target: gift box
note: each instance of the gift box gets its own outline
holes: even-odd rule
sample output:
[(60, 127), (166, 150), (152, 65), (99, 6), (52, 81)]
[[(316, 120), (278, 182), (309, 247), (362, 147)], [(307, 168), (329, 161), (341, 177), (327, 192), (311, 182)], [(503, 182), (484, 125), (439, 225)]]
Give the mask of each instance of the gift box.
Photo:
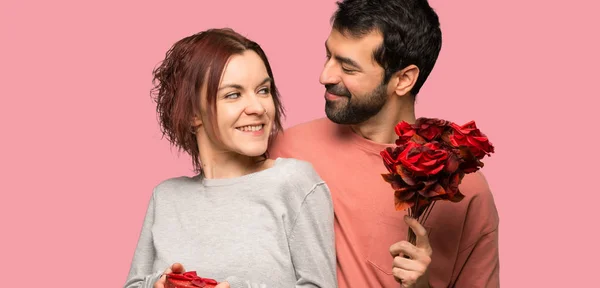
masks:
[(214, 288), (218, 283), (216, 280), (208, 278), (199, 277), (195, 271), (190, 271), (181, 274), (171, 273), (166, 275), (166, 283), (165, 288)]

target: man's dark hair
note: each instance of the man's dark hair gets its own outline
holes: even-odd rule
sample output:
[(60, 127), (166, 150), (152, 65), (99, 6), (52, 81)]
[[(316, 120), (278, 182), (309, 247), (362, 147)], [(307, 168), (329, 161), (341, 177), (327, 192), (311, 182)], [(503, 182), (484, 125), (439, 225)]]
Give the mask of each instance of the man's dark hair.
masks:
[(441, 50), (442, 38), (438, 16), (426, 0), (346, 0), (337, 3), (338, 8), (331, 19), (334, 29), (345, 35), (359, 38), (376, 30), (383, 34), (383, 44), (374, 51), (374, 58), (385, 70), (384, 83), (387, 83), (393, 74), (412, 64), (418, 67), (420, 71), (418, 78), (411, 92), (416, 96), (431, 72)]

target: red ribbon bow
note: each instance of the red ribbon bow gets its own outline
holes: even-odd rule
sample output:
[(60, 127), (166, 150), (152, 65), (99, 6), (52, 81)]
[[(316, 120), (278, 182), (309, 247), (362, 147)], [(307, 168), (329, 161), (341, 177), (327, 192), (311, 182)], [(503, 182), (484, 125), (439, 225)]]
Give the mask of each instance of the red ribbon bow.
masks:
[(191, 284), (198, 287), (204, 287), (208, 284), (215, 285), (219, 283), (216, 280), (208, 278), (203, 278), (196, 275), (198, 274), (194, 271), (190, 271), (182, 274), (172, 273), (168, 274), (168, 277), (172, 279), (180, 280), (184, 280), (191, 281)]

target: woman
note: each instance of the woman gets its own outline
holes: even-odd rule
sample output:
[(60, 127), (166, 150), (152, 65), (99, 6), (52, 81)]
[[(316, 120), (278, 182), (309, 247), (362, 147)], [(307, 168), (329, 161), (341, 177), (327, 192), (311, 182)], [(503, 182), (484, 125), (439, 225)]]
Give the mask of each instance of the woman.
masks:
[(271, 136), (282, 129), (280, 118), (283, 112), (271, 69), (266, 56), (260, 46), (229, 29), (211, 29), (185, 38), (174, 44), (159, 67), (154, 72), (154, 94), (163, 133), (172, 144), (190, 155), (198, 175), (194, 177), (179, 177), (166, 180), (155, 187), (150, 201), (125, 287), (164, 287), (166, 273), (194, 270), (202, 277), (215, 279), (223, 284), (217, 287), (337, 287), (335, 264), (332, 203), (328, 188), (309, 163), (287, 158), (267, 159), (266, 153)]

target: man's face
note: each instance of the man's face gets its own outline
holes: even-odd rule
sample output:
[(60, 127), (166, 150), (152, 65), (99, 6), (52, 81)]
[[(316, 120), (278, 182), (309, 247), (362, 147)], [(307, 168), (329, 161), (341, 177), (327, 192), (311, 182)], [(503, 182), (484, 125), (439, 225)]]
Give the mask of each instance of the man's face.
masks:
[(374, 31), (360, 38), (354, 38), (350, 35), (346, 36), (333, 28), (325, 44), (327, 53), (327, 60), (320, 76), (320, 83), (324, 85), (326, 89), (325, 97), (326, 101), (326, 114), (329, 119), (338, 124), (359, 124), (369, 119), (380, 111), (387, 101), (387, 85), (383, 83), (384, 75), (384, 69), (375, 60), (373, 56), (374, 51), (382, 44), (383, 37), (379, 32)]

